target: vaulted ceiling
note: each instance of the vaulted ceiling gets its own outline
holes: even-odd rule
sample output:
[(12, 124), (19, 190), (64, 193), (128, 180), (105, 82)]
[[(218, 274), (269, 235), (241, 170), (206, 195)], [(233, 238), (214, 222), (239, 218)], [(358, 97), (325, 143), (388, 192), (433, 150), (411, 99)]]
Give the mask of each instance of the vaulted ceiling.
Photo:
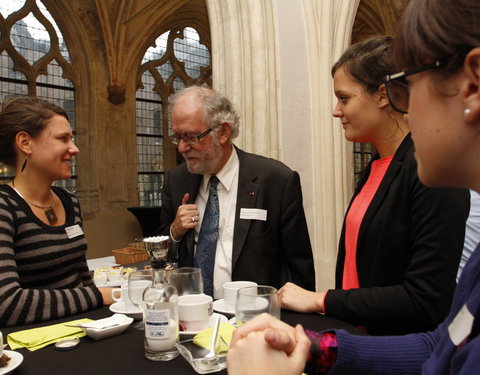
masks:
[(409, 0), (361, 0), (358, 9), (352, 32), (352, 43), (360, 41), (374, 35), (381, 34), (394, 35), (396, 24)]

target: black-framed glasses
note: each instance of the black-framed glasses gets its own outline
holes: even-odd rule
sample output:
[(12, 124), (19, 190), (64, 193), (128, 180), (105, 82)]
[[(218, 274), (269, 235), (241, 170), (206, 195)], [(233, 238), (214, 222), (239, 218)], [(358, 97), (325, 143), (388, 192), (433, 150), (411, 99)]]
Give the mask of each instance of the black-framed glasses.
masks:
[(445, 63), (441, 60), (436, 60), (435, 62), (417, 67), (401, 72), (388, 75), (384, 79), (387, 94), (391, 107), (395, 110), (403, 114), (408, 114), (409, 96), (409, 85), (407, 79), (408, 76), (429, 70), (438, 68)]
[(198, 143), (201, 139), (211, 132), (215, 128), (210, 128), (205, 131), (197, 135), (187, 135), (189, 134), (180, 135), (176, 134), (170, 135), (170, 139), (173, 144), (178, 145), (182, 139), (187, 145), (195, 144)]

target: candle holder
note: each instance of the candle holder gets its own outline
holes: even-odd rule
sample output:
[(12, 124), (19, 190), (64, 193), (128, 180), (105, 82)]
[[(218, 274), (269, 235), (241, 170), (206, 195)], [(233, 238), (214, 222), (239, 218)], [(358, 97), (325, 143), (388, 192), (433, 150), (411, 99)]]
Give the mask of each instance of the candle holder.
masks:
[(151, 261), (152, 268), (160, 268), (164, 269), (167, 268), (167, 259), (169, 247), (169, 236), (153, 236), (151, 237), (147, 237), (142, 239), (143, 248), (149, 256)]

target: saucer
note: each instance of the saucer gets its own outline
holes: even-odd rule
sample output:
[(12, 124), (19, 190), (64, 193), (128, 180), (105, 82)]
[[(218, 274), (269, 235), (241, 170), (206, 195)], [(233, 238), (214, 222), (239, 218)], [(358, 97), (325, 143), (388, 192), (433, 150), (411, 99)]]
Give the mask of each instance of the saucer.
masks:
[(109, 308), (111, 312), (127, 315), (127, 316), (132, 318), (135, 320), (139, 320), (143, 319), (143, 313), (142, 309), (138, 308), (139, 309), (129, 309), (127, 310), (123, 301), (119, 301), (109, 306)]
[(0, 367), (0, 375), (3, 375), (8, 374), (18, 367), (22, 362), (23, 360), (23, 356), (21, 353), (14, 351), (6, 350), (2, 351), (8, 356), (11, 358), (9, 364), (5, 367)]
[[(207, 329), (212, 326), (215, 323), (217, 315), (218, 316), (220, 316), (220, 323), (229, 321), (228, 320), (227, 317), (221, 314), (213, 313), (210, 317), (210, 322), (208, 327), (204, 329)], [(181, 337), (192, 336), (193, 336), (201, 332), (202, 331), (179, 331)]]
[(236, 316), (235, 318), (235, 316), (231, 318), (228, 321), (228, 323), (236, 328), (237, 328)]
[(218, 312), (220, 313), (232, 315), (233, 314), (235, 314), (235, 308), (229, 307), (226, 306), (225, 301), (224, 299), (220, 299), (213, 302), (213, 309)]
[(227, 367), (226, 352), (219, 353), (212, 357), (206, 358), (206, 354), (210, 351), (195, 344), (194, 344), (192, 338), (187, 340), (183, 340), (177, 343), (177, 348), (181, 355), (182, 355), (198, 374), (207, 374), (219, 371)]

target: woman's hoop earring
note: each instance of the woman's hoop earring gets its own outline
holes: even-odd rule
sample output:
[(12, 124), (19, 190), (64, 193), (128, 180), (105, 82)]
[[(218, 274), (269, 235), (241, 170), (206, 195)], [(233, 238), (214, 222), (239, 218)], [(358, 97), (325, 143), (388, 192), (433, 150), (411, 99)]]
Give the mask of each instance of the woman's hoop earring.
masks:
[(21, 168), (21, 172), (23, 172), (27, 164), (28, 159), (28, 155), (27, 155), (23, 163)]
[(472, 110), (469, 108), (465, 108), (464, 111), (464, 116), (467, 120), (469, 118), (472, 113)]

